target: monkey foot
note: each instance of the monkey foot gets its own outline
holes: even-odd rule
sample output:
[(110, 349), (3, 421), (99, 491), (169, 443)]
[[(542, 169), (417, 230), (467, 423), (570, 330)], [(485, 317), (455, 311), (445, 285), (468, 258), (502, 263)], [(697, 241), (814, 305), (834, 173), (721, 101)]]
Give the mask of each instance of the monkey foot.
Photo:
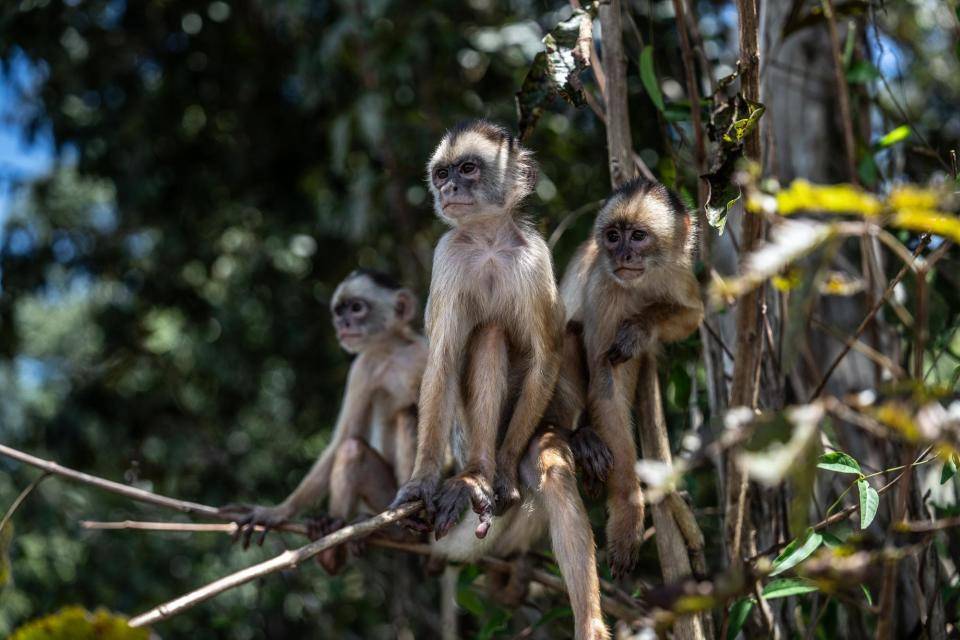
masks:
[(607, 525), (607, 561), (613, 577), (617, 579), (628, 576), (636, 564), (643, 541), (643, 510), (625, 506), (620, 509), (621, 516), (614, 515), (618, 512), (613, 510)]
[(424, 517), (412, 516), (405, 518), (400, 521), (403, 526), (417, 533), (425, 533), (431, 531), (435, 522), (438, 479), (432, 475), (411, 479), (401, 487), (389, 508), (396, 509), (405, 504), (418, 501), (423, 501)]
[(607, 548), (607, 559), (611, 574), (614, 579), (620, 579), (629, 576), (632, 572), (637, 562), (639, 555), (639, 549), (640, 545), (630, 541), (608, 541)]
[(572, 435), (570, 445), (576, 465), (581, 470), (584, 487), (589, 496), (596, 497), (601, 494), (613, 463), (612, 453), (607, 445), (595, 430), (588, 425), (581, 425)]
[(494, 515), (501, 515), (520, 502), (521, 496), (516, 479), (509, 478), (504, 474), (497, 472), (494, 478)]
[(492, 522), (494, 498), (488, 483), (481, 475), (473, 473), (465, 473), (446, 480), (443, 485), (437, 498), (435, 526), (435, 536), (437, 540), (445, 536), (456, 524), (469, 505), (479, 517), (479, 522), (475, 532), (478, 538), (485, 537)]

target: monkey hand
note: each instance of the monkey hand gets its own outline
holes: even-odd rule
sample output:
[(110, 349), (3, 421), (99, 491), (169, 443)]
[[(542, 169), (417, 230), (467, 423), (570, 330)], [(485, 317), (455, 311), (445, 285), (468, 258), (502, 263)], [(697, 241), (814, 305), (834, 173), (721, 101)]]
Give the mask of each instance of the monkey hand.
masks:
[(439, 482), (438, 478), (432, 474), (411, 479), (399, 489), (397, 494), (389, 508), (395, 509), (412, 502), (422, 501), (425, 517), (411, 516), (400, 521), (402, 525), (418, 533), (428, 532), (432, 530), (436, 514), (436, 499)]
[(601, 493), (613, 464), (613, 456), (611, 450), (595, 430), (588, 424), (581, 424), (577, 430), (572, 433), (570, 444), (573, 456), (577, 467), (581, 470), (584, 487), (589, 496), (598, 497)]
[(649, 337), (636, 321), (629, 318), (621, 322), (613, 343), (607, 353), (607, 358), (612, 365), (621, 364), (640, 355), (649, 342)]
[(493, 493), (489, 484), (482, 474), (474, 472), (464, 472), (445, 481), (437, 500), (437, 515), (435, 523), (435, 537), (438, 541), (447, 534), (459, 520), (468, 503), (480, 518), (474, 534), (479, 538), (485, 538), (492, 521), (494, 500)]
[(520, 502), (521, 496), (519, 489), (519, 484), (515, 474), (510, 475), (504, 472), (501, 467), (496, 472), (494, 478), (494, 515), (501, 515)]
[(613, 578), (618, 579), (626, 577), (631, 573), (639, 557), (640, 549), (643, 543), (643, 536), (644, 528), (643, 523), (644, 513), (642, 508), (636, 508), (627, 504), (622, 504), (617, 508), (611, 509), (606, 528), (607, 536), (607, 561)]
[(293, 510), (283, 504), (273, 507), (267, 507), (237, 504), (230, 504), (218, 510), (222, 514), (228, 516), (237, 524), (237, 528), (233, 535), (233, 541), (242, 540), (242, 549), (248, 549), (252, 535), (258, 528), (262, 531), (257, 543), (261, 547), (268, 531), (288, 521), (294, 514)]

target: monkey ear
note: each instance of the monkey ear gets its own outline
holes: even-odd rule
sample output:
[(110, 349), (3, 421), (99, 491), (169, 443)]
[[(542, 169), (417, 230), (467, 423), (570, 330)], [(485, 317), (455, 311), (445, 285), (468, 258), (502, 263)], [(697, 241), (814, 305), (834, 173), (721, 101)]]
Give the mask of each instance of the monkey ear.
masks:
[(411, 322), (416, 314), (417, 310), (417, 300), (415, 295), (408, 289), (399, 289), (395, 295), (395, 311), (398, 319), (404, 322)]

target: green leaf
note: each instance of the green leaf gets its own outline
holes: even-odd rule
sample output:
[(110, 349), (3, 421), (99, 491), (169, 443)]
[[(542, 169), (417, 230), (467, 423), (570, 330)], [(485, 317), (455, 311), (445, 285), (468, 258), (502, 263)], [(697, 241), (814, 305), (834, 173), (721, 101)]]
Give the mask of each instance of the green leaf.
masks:
[(860, 587), (864, 594), (868, 605), (873, 607), (873, 599), (869, 590), (865, 585), (861, 584)]
[(847, 82), (853, 84), (867, 84), (878, 79), (880, 74), (876, 67), (870, 61), (861, 60), (853, 63), (846, 73)]
[(874, 146), (877, 149), (882, 149), (887, 148), (905, 140), (911, 135), (911, 129), (909, 125), (902, 125), (887, 133), (876, 142)]
[(753, 600), (749, 598), (745, 598), (737, 601), (730, 607), (727, 640), (734, 640), (742, 629), (754, 604)]
[(678, 363), (671, 368), (668, 383), (668, 396), (673, 406), (681, 410), (687, 410), (689, 407), (692, 384), (690, 377), (682, 363)]
[(820, 456), (818, 462), (817, 467), (821, 469), (830, 470), (840, 473), (860, 475), (862, 473), (858, 462), (851, 456), (843, 452), (833, 451), (835, 452), (826, 453)]
[(533, 626), (535, 628), (541, 627), (561, 618), (572, 617), (572, 609), (568, 606), (560, 606), (552, 609), (545, 613), (541, 617)]
[(777, 556), (773, 563), (773, 570), (770, 574), (771, 578), (794, 567), (807, 558), (822, 544), (823, 540), (822, 535), (816, 532), (812, 529), (808, 529), (804, 536), (793, 541)]
[(844, 545), (844, 541), (832, 533), (828, 532), (822, 532), (823, 541), (824, 545), (830, 548), (834, 548), (839, 547)]
[(467, 587), (458, 589), (457, 598), (457, 603), (462, 608), (478, 618), (482, 618), (486, 612), (486, 608), (476, 593), (471, 588)]
[(867, 481), (862, 479), (857, 481), (860, 505), (860, 523), (861, 529), (866, 529), (875, 518), (879, 505), (879, 493)]
[(957, 471), (957, 466), (952, 455), (948, 457), (943, 466), (940, 479), (940, 484), (943, 485), (956, 475)]
[(128, 626), (127, 619), (119, 615), (115, 615), (104, 609), (99, 609), (91, 613), (78, 606), (67, 606), (54, 613), (27, 623), (13, 633), (11, 640), (70, 640), (92, 638), (99, 640), (146, 640), (151, 634), (148, 628), (132, 628)]
[(490, 616), (484, 625), (476, 635), (477, 640), (489, 640), (503, 631), (507, 629), (509, 620), (513, 614), (503, 609), (497, 608)]
[(641, 80), (647, 93), (658, 110), (662, 112), (665, 110), (665, 104), (663, 98), (657, 79), (654, 67), (653, 54), (653, 49), (652, 45), (647, 45), (640, 54), (640, 68)]
[(765, 599), (771, 599), (782, 598), (817, 591), (817, 587), (812, 582), (808, 580), (797, 578), (779, 578), (768, 583), (763, 589), (762, 594)]

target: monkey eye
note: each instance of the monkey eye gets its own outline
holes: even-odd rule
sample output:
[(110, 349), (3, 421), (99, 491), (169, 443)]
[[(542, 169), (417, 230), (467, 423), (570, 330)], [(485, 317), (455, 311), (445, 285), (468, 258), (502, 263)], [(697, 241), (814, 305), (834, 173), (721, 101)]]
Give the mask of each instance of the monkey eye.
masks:
[(359, 302), (360, 301), (356, 301), (352, 303), (350, 308), (353, 313), (360, 313), (363, 309), (363, 303)]
[(446, 180), (448, 176), (448, 170), (446, 169), (438, 169), (435, 174), (437, 179), (442, 180)]
[(460, 170), (462, 174), (467, 175), (474, 173), (477, 168), (476, 164), (471, 162), (466, 162), (461, 165)]
[(612, 229), (607, 231), (605, 237), (608, 242), (613, 243), (619, 242), (620, 238), (620, 233)]
[(637, 241), (638, 242), (642, 241), (646, 238), (647, 234), (644, 230), (634, 230), (631, 237), (633, 241)]

